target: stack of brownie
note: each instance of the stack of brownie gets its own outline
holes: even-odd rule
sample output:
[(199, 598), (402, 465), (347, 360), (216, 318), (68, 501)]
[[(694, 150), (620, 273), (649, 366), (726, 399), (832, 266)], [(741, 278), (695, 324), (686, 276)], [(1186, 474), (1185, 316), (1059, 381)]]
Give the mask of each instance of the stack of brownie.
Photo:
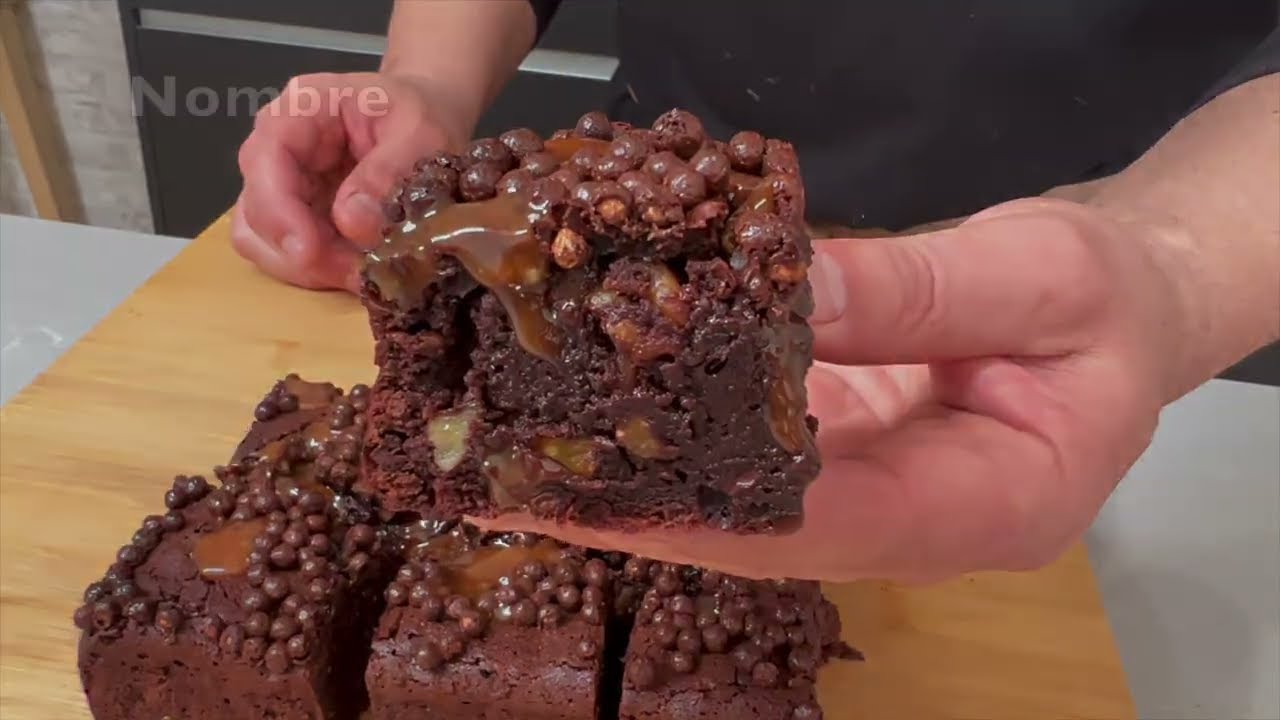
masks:
[(367, 261), (365, 298), (377, 342), (378, 379), (373, 387), (338, 388), (289, 375), (256, 406), (251, 428), (215, 481), (180, 475), (165, 495), (166, 514), (147, 517), (78, 610), (81, 678), (95, 719), (396, 720), (818, 718), (815, 673), (830, 658), (857, 656), (841, 642), (839, 616), (813, 581), (754, 581), (575, 546), (527, 533), (484, 533), (461, 519), (523, 509), (540, 516), (618, 528), (705, 524), (735, 532), (776, 532), (799, 520), (801, 496), (818, 468), (802, 381), (811, 360), (802, 191), (790, 146), (743, 132), (725, 144), (706, 138), (696, 117), (672, 111), (649, 129), (633, 129), (588, 113), (575, 128), (545, 141), (526, 129), (473, 143), (463, 156), (441, 154), (422, 162), (396, 197), (387, 243)]
[(449, 516), (489, 516), (519, 507), (540, 517), (615, 528), (700, 524), (746, 532), (778, 530), (799, 520), (804, 490), (819, 469), (803, 378), (812, 361), (811, 292), (806, 278), (812, 250), (803, 220), (804, 198), (795, 153), (789, 144), (744, 131), (723, 144), (707, 136), (696, 116), (673, 110), (644, 130), (610, 122), (598, 112), (583, 116), (575, 129), (544, 140), (527, 129), (473, 142), (462, 156), (441, 153), (422, 162), (391, 208), (397, 222), (367, 264), (365, 293), (380, 371), (371, 393), (367, 467), (356, 488), (379, 498), (385, 510)]

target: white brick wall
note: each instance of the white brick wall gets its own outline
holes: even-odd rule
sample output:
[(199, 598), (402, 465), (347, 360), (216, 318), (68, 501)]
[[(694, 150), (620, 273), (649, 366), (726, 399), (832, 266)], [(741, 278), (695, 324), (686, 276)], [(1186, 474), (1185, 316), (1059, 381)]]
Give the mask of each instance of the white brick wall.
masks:
[[(116, 3), (109, 0), (28, 0), (35, 37), (53, 95), (54, 106), (66, 139), (88, 224), (151, 232), (152, 224), (136, 122), (132, 110), (128, 74)], [(34, 209), (7, 128), (0, 125), (0, 212), (33, 215)]]

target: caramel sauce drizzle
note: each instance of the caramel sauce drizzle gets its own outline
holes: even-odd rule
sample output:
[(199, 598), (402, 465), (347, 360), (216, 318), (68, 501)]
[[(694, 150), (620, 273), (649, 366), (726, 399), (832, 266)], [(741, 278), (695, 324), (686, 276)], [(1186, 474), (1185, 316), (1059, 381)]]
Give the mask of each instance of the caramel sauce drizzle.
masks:
[(772, 214), (777, 214), (777, 209), (776, 196), (772, 185), (767, 183), (761, 183), (751, 190), (744, 200), (744, 205), (753, 210), (766, 212)]
[(490, 545), (475, 547), (454, 535), (444, 535), (427, 542), (422, 548), (423, 556), (435, 561), (441, 568), (443, 579), (442, 587), (450, 594), (460, 595), (474, 600), (484, 593), (496, 588), (520, 566), (530, 561), (538, 561), (549, 566), (559, 559), (562, 549), (556, 542), (544, 539), (532, 546), (504, 545)]
[(253, 540), (265, 530), (266, 518), (256, 518), (251, 520), (229, 522), (211, 533), (198, 537), (193, 550), (192, 555), (202, 576), (208, 579), (244, 574), (248, 567), (248, 557), (253, 551)]
[(480, 202), (435, 205), (419, 217), (408, 220), (386, 239), (382, 247), (367, 254), (366, 274), (386, 298), (407, 310), (420, 306), (425, 289), (439, 278), (439, 256), (453, 256), (477, 282), (489, 289), (504, 306), (522, 348), (549, 361), (558, 358), (559, 348), (557, 334), (548, 317), (544, 293), (549, 261), (534, 231), (534, 221), (548, 209), (533, 202), (523, 193), (511, 193)]
[(305, 381), (295, 374), (290, 374), (283, 381), (285, 390), (297, 398), (300, 409), (304, 410), (325, 407), (331, 404), (339, 396), (335, 386), (329, 383)]
[[(331, 503), (337, 497), (333, 489), (316, 479), (314, 460), (331, 440), (358, 440), (359, 426), (353, 425), (337, 431), (330, 426), (332, 412), (325, 412), (299, 432), (267, 444), (258, 453), (258, 472), (273, 470), (288, 457), (290, 444), (299, 441), (305, 444), (306, 458), (291, 462), (286, 472), (265, 475), (278, 494), (296, 497), (310, 490), (320, 491)], [(249, 564), (248, 557), (253, 551), (253, 542), (265, 529), (267, 522), (265, 516), (251, 519), (227, 522), (213, 531), (196, 539), (191, 555), (203, 577), (210, 579), (244, 574)], [(341, 396), (333, 384), (304, 381), (293, 374), (284, 379), (285, 390), (298, 399), (298, 411), (332, 407)]]
[(323, 450), (328, 442), (347, 438), (358, 439), (349, 432), (349, 428), (334, 431), (329, 423), (331, 416), (327, 415), (309, 425), (302, 431), (302, 437), (307, 449), (317, 453)]
[(741, 172), (734, 171), (729, 173), (728, 184), (728, 195), (730, 204), (736, 207), (746, 207), (753, 210), (777, 213), (776, 196), (772, 184), (759, 177)]
[[(329, 443), (345, 441), (359, 444), (361, 427), (354, 424), (342, 429), (333, 429), (330, 423), (333, 416), (332, 408), (341, 397), (331, 385), (286, 378), (286, 388), (299, 399), (299, 410), (327, 407), (331, 409), (298, 432), (269, 443), (256, 453), (259, 467), (270, 471), (268, 477), (279, 495), (295, 498), (310, 490), (321, 492), (332, 504), (339, 496), (330, 486), (316, 478), (315, 460), (325, 451)], [(281, 467), (281, 462), (290, 456), (290, 446), (302, 442), (303, 457), (290, 460), (287, 468)], [(320, 401), (320, 391), (324, 391), (325, 401)]]
[(761, 179), (757, 176), (732, 170), (728, 175), (727, 185), (728, 197), (730, 204), (736, 207), (740, 205), (740, 201), (749, 193), (761, 184)]
[(601, 139), (589, 138), (569, 137), (549, 140), (544, 143), (544, 151), (562, 163), (569, 161), (576, 152), (584, 148), (591, 148), (603, 153), (608, 150), (610, 143)]
[(296, 470), (290, 475), (277, 476), (275, 483), (277, 493), (295, 498), (310, 490), (319, 491), (331, 504), (337, 499), (337, 495), (332, 488), (325, 484), (316, 480), (314, 476), (314, 465), (308, 461), (300, 468)]
[[(269, 467), (274, 467), (286, 457), (289, 444), (300, 438), (305, 445), (310, 457), (317, 457), (330, 441), (347, 439), (353, 442), (359, 439), (353, 436), (353, 427), (335, 431), (329, 426), (330, 415), (326, 414), (305, 427), (300, 434), (268, 443), (258, 454), (259, 462)], [(313, 460), (302, 459), (294, 462), (287, 474), (277, 474), (274, 479), (277, 492), (296, 497), (309, 490), (321, 491), (330, 501), (336, 500), (336, 493), (327, 485), (315, 479), (315, 468)]]

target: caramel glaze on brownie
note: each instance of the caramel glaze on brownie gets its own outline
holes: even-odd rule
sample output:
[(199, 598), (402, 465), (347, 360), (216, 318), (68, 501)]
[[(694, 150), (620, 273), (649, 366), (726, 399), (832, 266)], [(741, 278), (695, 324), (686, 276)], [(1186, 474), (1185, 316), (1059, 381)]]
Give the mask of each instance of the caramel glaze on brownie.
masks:
[(840, 621), (834, 607), (822, 597), (818, 583), (790, 581), (751, 581), (702, 570), (565, 545), (544, 537), (521, 534), (482, 534), (467, 526), (426, 523), (428, 531), (407, 543), (407, 560), (386, 592), (387, 609), (380, 622), (366, 676), (374, 720), (467, 720), (569, 720), (600, 717), (633, 720), (704, 720), (708, 719), (811, 720), (821, 717), (814, 686), (818, 670), (831, 659), (858, 657), (840, 641)]
[(346, 490), (354, 478), (371, 391), (356, 385), (348, 395), (329, 383), (311, 383), (292, 375), (274, 385), (254, 410), (254, 421), (229, 465), (215, 469), (216, 481), (179, 475), (164, 495), (167, 513), (147, 517), (102, 578), (89, 585), (73, 620), (82, 631), (78, 663), (92, 714), (99, 720), (131, 718), (352, 720), (372, 700), (361, 720), (504, 720), (567, 720), (581, 718), (775, 717), (790, 720), (819, 717), (811, 680), (819, 665), (843, 653), (837, 616), (813, 583), (760, 583), (565, 544), (537, 535), (484, 533), (457, 520), (382, 519), (366, 501)]
[(376, 720), (420, 720), (478, 718), (489, 720), (591, 720), (597, 717), (607, 651), (607, 624), (612, 621), (612, 573), (604, 561), (581, 548), (565, 546), (547, 538), (518, 534), (482, 534), (461, 524), (442, 532), (411, 533), (406, 561), (385, 593), (388, 606), (375, 636), (373, 656), (365, 675)]
[(81, 630), (80, 671), (90, 706), (97, 720), (145, 717), (341, 720), (355, 716), (366, 695), (360, 680), (394, 549), (385, 532), (366, 523), (374, 515), (362, 502), (325, 481), (344, 481), (340, 467), (359, 452), (353, 404), (366, 390), (354, 389), (350, 399), (331, 385), (307, 383), (293, 375), (277, 385), (258, 407), (257, 421), (233, 463), (216, 469), (217, 484), (198, 476), (178, 476), (164, 496), (167, 513), (147, 517), (101, 580), (89, 585), (74, 620)]
[(806, 277), (812, 249), (803, 221), (803, 190), (794, 151), (788, 144), (745, 131), (722, 143), (708, 137), (694, 115), (672, 110), (649, 128), (631, 128), (594, 113), (547, 140), (526, 129), (472, 142), (463, 155), (437, 154), (421, 163), (393, 202), (387, 239), (366, 260), (364, 295), (374, 333), (379, 374), (371, 395), (362, 490), (378, 499), (384, 510), (450, 518), (526, 508), (540, 516), (615, 527), (704, 524), (746, 532), (780, 530), (800, 519), (803, 492), (818, 470), (813, 418), (807, 415), (803, 376), (812, 362), (811, 295)]

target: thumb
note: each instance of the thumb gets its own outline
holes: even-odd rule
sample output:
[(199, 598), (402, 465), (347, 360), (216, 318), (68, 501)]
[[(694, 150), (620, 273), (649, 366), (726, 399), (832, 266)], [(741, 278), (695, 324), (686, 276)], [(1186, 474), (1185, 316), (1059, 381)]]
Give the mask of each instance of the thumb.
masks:
[(382, 123), (374, 126), (374, 143), (363, 155), (357, 158), (357, 164), (336, 192), (332, 219), (340, 233), (363, 247), (373, 247), (378, 241), (386, 220), (383, 204), (397, 184), (410, 174), (419, 159), (446, 146), (445, 134), (423, 120), (417, 112), (393, 112)]
[(1072, 213), (1052, 211), (993, 213), (940, 232), (896, 238), (838, 239), (817, 242), (811, 275), (816, 307), (810, 320), (815, 332), (815, 355), (821, 360), (852, 364), (927, 363), (999, 355), (1057, 355), (1082, 348), (1085, 326), (1106, 296), (1105, 277), (1088, 236), (1087, 226)]

